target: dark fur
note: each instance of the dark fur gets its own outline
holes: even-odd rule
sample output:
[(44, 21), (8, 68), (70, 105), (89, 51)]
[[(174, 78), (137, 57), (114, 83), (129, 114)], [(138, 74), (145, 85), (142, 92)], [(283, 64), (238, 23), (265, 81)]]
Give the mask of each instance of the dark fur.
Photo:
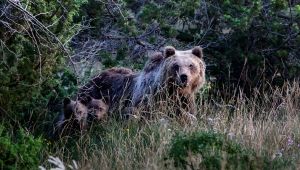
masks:
[(95, 99), (102, 99), (109, 107), (109, 112), (113, 113), (113, 112), (122, 110), (123, 106), (129, 105), (131, 93), (132, 92), (133, 80), (136, 75), (134, 74), (132, 70), (125, 68), (119, 67), (121, 68), (112, 68), (104, 71), (95, 77), (85, 85), (79, 90), (78, 98), (81, 100), (86, 100), (87, 97), (91, 97)]
[(159, 67), (162, 62), (164, 59), (164, 57), (162, 53), (157, 53), (153, 54), (153, 55), (149, 57), (149, 59), (145, 65), (143, 69), (143, 71), (147, 73), (153, 71), (158, 67)]
[(63, 136), (74, 134), (84, 131), (86, 129), (87, 121), (87, 115), (82, 117), (83, 118), (79, 118), (78, 113), (79, 115), (82, 111), (82, 114), (88, 114), (88, 109), (86, 105), (86, 103), (82, 103), (81, 101), (74, 101), (68, 98), (65, 98), (63, 102), (63, 110), (57, 117), (54, 122), (54, 125), (51, 131), (51, 133), (50, 138), (55, 140)]

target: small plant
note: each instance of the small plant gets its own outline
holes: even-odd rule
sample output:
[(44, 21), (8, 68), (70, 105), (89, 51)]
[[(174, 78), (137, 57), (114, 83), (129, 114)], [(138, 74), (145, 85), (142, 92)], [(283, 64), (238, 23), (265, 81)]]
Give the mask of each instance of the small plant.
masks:
[[(235, 166), (237, 162), (245, 165), (250, 164), (254, 156), (251, 152), (243, 148), (239, 145), (233, 142), (227, 140), (221, 135), (216, 133), (210, 132), (197, 132), (190, 135), (183, 135), (177, 134), (172, 141), (171, 148), (169, 155), (174, 161), (175, 166), (186, 167), (191, 166), (189, 167), (200, 166), (201, 168), (214, 169), (220, 169), (225, 162), (229, 166)], [(195, 156), (199, 158), (191, 158)]]
[(42, 150), (43, 142), (41, 138), (35, 138), (29, 134), (24, 131), (26, 130), (21, 129), (17, 131), (16, 135), (13, 137), (8, 135), (8, 133), (2, 124), (1, 126), (0, 124), (0, 169), (29, 169), (36, 168), (38, 165), (40, 159), (40, 155)]
[(239, 144), (231, 140), (227, 139), (224, 135), (212, 132), (196, 132), (186, 135), (178, 134), (174, 137), (171, 143), (171, 148), (169, 153), (169, 157), (174, 160), (175, 167), (198, 169), (248, 169), (273, 168), (282, 168), (288, 165), (284, 162), (288, 161), (281, 158), (271, 160), (266, 157), (261, 157), (256, 154), (253, 150), (246, 148)]

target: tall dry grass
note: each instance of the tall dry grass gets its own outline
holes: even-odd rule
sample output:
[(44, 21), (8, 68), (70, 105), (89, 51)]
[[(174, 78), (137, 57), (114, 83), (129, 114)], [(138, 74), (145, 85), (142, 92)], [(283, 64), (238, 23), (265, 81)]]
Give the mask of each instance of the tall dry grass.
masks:
[[(168, 155), (172, 138), (177, 133), (191, 133), (197, 131), (212, 131), (226, 135), (231, 140), (233, 140), (245, 147), (253, 150), (257, 154), (268, 158), (271, 160), (281, 156), (291, 160), (295, 167), (300, 167), (299, 155), (300, 151), (300, 86), (298, 81), (291, 83), (287, 83), (281, 88), (275, 88), (270, 92), (263, 93), (256, 91), (253, 97), (249, 98), (241, 94), (237, 97), (225, 100), (217, 96), (212, 97), (203, 95), (199, 95), (197, 102), (198, 110), (197, 116), (198, 120), (195, 124), (183, 124), (174, 119), (169, 118), (155, 107), (152, 108), (159, 116), (152, 120), (146, 122), (132, 121), (125, 122), (117, 121), (113, 119), (106, 122), (98, 123), (93, 125), (89, 133), (76, 138), (67, 139), (63, 139), (59, 142), (52, 144), (51, 151), (46, 155), (52, 155), (60, 158), (67, 164), (72, 164), (72, 160), (76, 160), (80, 169), (174, 169), (173, 164), (166, 165), (165, 159)], [(46, 161), (41, 164), (50, 167)], [(172, 113), (172, 110), (166, 110)]]

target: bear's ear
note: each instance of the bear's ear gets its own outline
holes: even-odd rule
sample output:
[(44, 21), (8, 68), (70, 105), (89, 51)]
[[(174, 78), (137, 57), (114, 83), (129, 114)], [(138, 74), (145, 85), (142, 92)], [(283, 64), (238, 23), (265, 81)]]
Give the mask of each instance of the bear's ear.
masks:
[(86, 105), (92, 101), (92, 97), (88, 96), (85, 96), (85, 98), (80, 100), (81, 103), (85, 105)]
[(64, 107), (65, 107), (71, 103), (71, 99), (69, 98), (64, 98), (63, 103)]
[(192, 49), (192, 54), (202, 59), (203, 57), (203, 51), (201, 47), (199, 46), (197, 46)]
[(166, 46), (164, 51), (165, 57), (169, 57), (175, 54), (176, 49), (175, 48), (171, 46), (167, 46), (167, 48)]

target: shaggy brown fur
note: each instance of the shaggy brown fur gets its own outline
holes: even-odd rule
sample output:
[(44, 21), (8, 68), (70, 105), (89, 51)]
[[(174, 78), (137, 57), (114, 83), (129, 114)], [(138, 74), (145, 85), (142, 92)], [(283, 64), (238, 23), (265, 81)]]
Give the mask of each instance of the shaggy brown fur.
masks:
[(93, 99), (89, 102), (88, 102), (87, 106), (89, 110), (89, 114), (88, 117), (89, 117), (93, 120), (98, 120), (98, 121), (106, 119), (107, 117), (109, 107), (103, 100), (97, 99)]
[(68, 98), (65, 98), (63, 102), (63, 111), (59, 114), (54, 123), (53, 131), (51, 137), (53, 139), (57, 139), (61, 137), (69, 134), (73, 134), (82, 130), (86, 128), (88, 109), (85, 102), (84, 104), (80, 101), (74, 101)]
[(63, 112), (59, 114), (59, 115), (56, 121), (55, 121), (53, 134), (51, 135), (53, 139), (70, 134), (73, 134), (77, 132), (81, 132), (86, 130), (89, 125), (89, 121), (95, 120), (103, 120), (105, 117), (107, 113), (108, 107), (102, 100), (99, 100), (88, 97), (86, 101), (74, 100), (68, 99), (70, 98), (65, 98), (63, 102)]
[(78, 98), (84, 101), (87, 97), (91, 97), (95, 99), (101, 99), (108, 107), (108, 111), (112, 113), (117, 111), (121, 111), (125, 106), (129, 105), (130, 100), (129, 100), (132, 92), (133, 80), (136, 75), (134, 74), (132, 70), (125, 68), (119, 67), (121, 68), (112, 68), (104, 71), (96, 76), (79, 90)]
[(175, 104), (177, 113), (183, 115), (195, 113), (195, 93), (198, 88), (202, 87), (205, 81), (205, 65), (203, 61), (203, 53), (201, 47), (196, 47), (190, 50), (184, 51), (177, 50), (173, 47), (166, 47), (164, 53), (157, 53), (151, 56), (142, 71), (134, 74), (132, 70), (125, 68), (112, 68), (104, 71), (90, 81), (79, 90), (78, 100), (86, 102), (87, 98), (92, 98), (102, 100), (108, 107), (108, 111), (112, 113), (117, 112), (122, 115), (133, 114), (133, 110), (154, 104), (158, 101), (162, 100), (171, 99)]
[(177, 106), (178, 114), (181, 114), (183, 109), (184, 111), (190, 114), (194, 114), (196, 112), (195, 107), (195, 93), (198, 88), (202, 87), (205, 81), (205, 64), (203, 61), (203, 53), (201, 47), (196, 47), (190, 50), (184, 51), (179, 51), (172, 47), (166, 47), (164, 53), (165, 54), (157, 54), (150, 58), (143, 70), (135, 79), (135, 86), (134, 86), (132, 99), (133, 107), (144, 107), (148, 103), (152, 103), (158, 100), (166, 100), (166, 96), (177, 104), (174, 105)]

